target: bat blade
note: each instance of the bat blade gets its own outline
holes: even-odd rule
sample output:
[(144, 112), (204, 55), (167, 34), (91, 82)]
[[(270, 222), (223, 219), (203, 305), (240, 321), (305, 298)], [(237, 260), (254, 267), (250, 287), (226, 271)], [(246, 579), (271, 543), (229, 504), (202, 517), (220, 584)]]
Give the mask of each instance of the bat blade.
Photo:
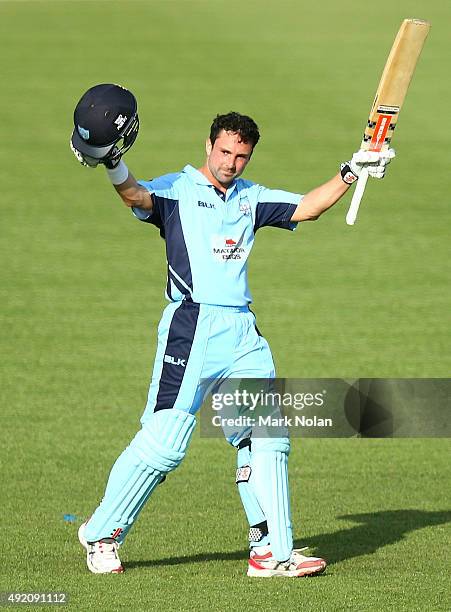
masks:
[[(384, 68), (371, 109), (361, 145), (361, 149), (380, 152), (389, 148), (398, 119), (399, 113), (403, 103), (419, 57), (430, 28), (430, 22), (418, 19), (405, 19), (402, 23), (394, 42)], [(346, 220), (349, 225), (354, 225), (366, 183), (367, 176), (362, 176), (362, 180), (358, 181)]]

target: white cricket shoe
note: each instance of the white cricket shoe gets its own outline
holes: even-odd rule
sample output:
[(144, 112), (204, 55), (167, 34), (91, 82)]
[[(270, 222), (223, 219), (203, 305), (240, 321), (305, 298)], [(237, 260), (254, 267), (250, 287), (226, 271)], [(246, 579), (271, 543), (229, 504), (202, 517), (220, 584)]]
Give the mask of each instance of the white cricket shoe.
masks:
[(114, 539), (108, 538), (92, 543), (87, 542), (84, 533), (87, 522), (83, 522), (78, 531), (78, 537), (81, 544), (87, 551), (87, 564), (88, 568), (91, 572), (96, 574), (113, 573), (123, 573), (124, 569), (119, 558), (117, 551), (119, 545)]
[(251, 577), (270, 577), (274, 576), (289, 577), (298, 577), (318, 575), (325, 571), (327, 564), (325, 560), (321, 558), (306, 556), (300, 553), (309, 547), (293, 550), (290, 558), (286, 561), (280, 562), (273, 558), (272, 554), (269, 547), (259, 547), (263, 550), (252, 550), (250, 554), (247, 575)]

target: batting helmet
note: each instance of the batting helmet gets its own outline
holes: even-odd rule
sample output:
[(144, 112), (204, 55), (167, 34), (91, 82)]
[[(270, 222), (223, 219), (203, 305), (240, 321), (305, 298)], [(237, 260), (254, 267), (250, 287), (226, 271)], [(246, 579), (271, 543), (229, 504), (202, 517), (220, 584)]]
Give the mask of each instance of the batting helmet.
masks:
[(137, 102), (133, 94), (128, 90), (116, 84), (100, 84), (90, 88), (82, 97), (74, 110), (74, 128), (71, 139), (73, 147), (83, 155), (102, 160), (108, 159), (109, 153), (123, 154), (131, 147), (137, 136), (139, 128), (139, 120), (137, 110)]

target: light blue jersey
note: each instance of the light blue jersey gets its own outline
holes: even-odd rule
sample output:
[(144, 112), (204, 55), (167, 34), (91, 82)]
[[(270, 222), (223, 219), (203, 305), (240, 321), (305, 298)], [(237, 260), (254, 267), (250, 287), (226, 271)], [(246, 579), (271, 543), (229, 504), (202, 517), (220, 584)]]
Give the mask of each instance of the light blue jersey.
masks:
[(289, 222), (301, 199), (301, 195), (280, 190), (273, 190), (243, 179), (235, 180), (224, 195), (220, 193), (201, 172), (188, 165), (180, 172), (166, 175), (150, 181), (139, 181), (153, 196), (153, 209), (151, 213), (138, 209), (132, 211), (141, 220), (156, 225), (166, 242), (168, 273), (166, 296), (170, 301), (188, 300), (199, 303), (229, 306), (245, 306), (252, 301), (247, 282), (247, 262), (258, 228), (270, 226), (293, 230), (297, 224)]

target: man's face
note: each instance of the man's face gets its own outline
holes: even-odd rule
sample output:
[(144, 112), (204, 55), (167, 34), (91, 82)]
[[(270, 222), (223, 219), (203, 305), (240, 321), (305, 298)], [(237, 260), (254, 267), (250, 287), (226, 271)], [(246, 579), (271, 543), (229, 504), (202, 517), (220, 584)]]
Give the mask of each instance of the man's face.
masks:
[(246, 167), (251, 157), (253, 146), (249, 143), (244, 143), (241, 139), (239, 134), (222, 130), (212, 146), (210, 139), (208, 139), (206, 144), (207, 160), (208, 167), (211, 173), (220, 184), (226, 187), (236, 178), (242, 174)]

